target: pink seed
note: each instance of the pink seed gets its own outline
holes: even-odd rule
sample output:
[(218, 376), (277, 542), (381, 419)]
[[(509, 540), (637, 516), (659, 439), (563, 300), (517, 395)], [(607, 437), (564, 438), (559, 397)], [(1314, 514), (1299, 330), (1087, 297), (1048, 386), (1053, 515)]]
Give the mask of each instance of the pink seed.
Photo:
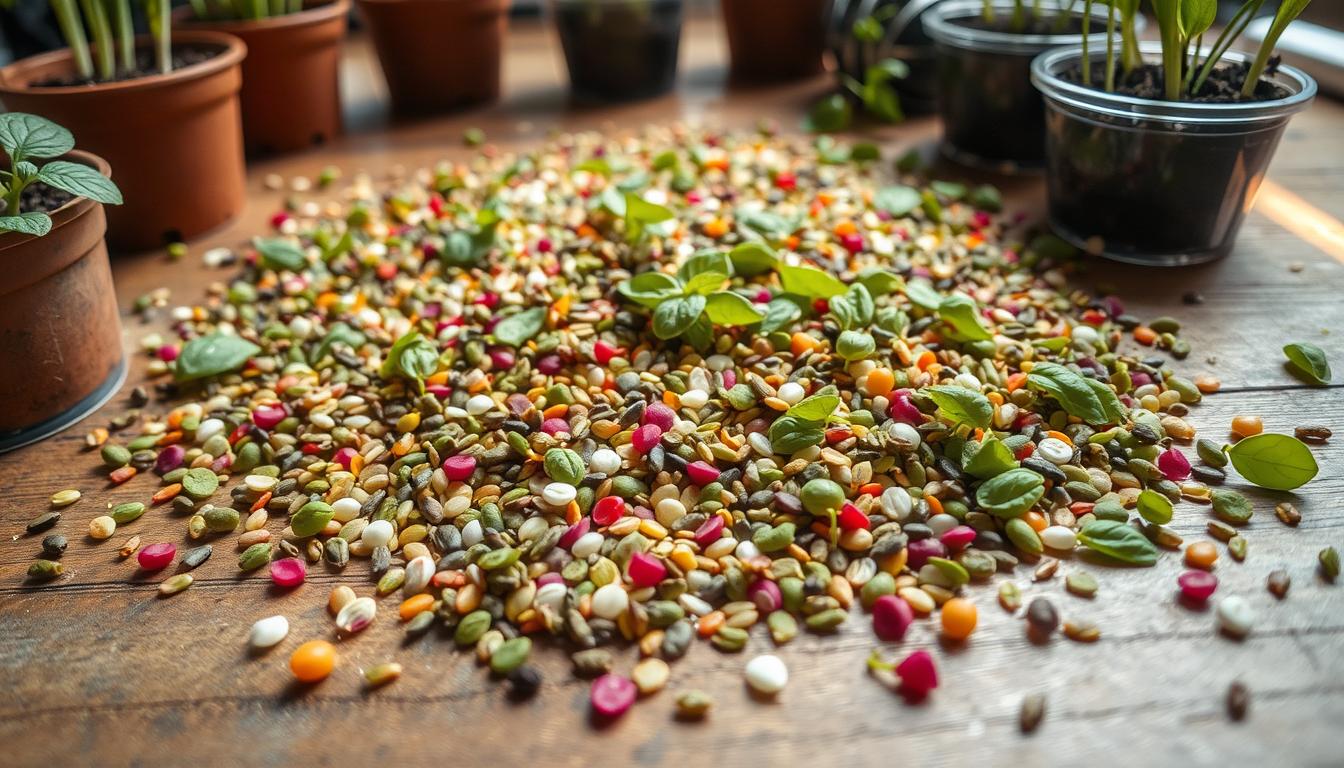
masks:
[(185, 449), (179, 445), (171, 445), (166, 447), (158, 454), (155, 464), (155, 471), (161, 475), (178, 468), (182, 465), (185, 454)]
[(665, 576), (667, 571), (666, 567), (655, 557), (642, 552), (636, 552), (631, 557), (628, 567), (628, 573), (631, 583), (638, 588), (642, 588), (655, 586), (661, 582)]
[(671, 430), (675, 422), (675, 412), (668, 406), (660, 402), (654, 402), (647, 407), (641, 418), (641, 423), (645, 425), (656, 425), (661, 433)]
[(892, 419), (916, 426), (923, 423), (923, 415), (911, 400), (910, 390), (898, 390), (890, 395), (891, 401), (889, 412)]
[(451, 481), (467, 481), (472, 475), (478, 463), (473, 456), (457, 455), (446, 458), (442, 466), (446, 477)]
[(560, 538), (558, 542), (558, 546), (563, 549), (568, 549), (581, 537), (589, 531), (591, 524), (591, 518), (587, 517), (582, 517), (577, 523), (569, 527), (566, 531)]
[(946, 547), (937, 539), (929, 538), (910, 542), (907, 548), (907, 566), (912, 570), (917, 571), (927, 562), (929, 557), (945, 557), (947, 553)]
[(354, 448), (346, 446), (335, 452), (333, 460), (340, 464), (345, 470), (349, 470), (353, 459), (358, 453)]
[(274, 584), (281, 587), (288, 588), (295, 587), (303, 583), (306, 577), (306, 566), (302, 560), (290, 557), (273, 561), (270, 565), (270, 575)]
[(563, 360), (557, 355), (552, 354), (541, 357), (537, 362), (536, 367), (538, 372), (544, 375), (554, 375), (560, 372), (563, 368)]
[(659, 442), (664, 431), (657, 424), (645, 424), (634, 431), (632, 437), (632, 445), (637, 452), (642, 455), (646, 454), (654, 448)]
[(172, 563), (176, 554), (176, 546), (171, 543), (159, 543), (149, 545), (140, 550), (136, 557), (141, 568), (148, 571), (155, 571), (163, 569)]
[(252, 415), (253, 422), (260, 428), (268, 430), (272, 429), (286, 418), (287, 414), (283, 406), (263, 406), (253, 410)]
[(179, 356), (179, 349), (174, 345), (163, 345), (158, 348), (157, 353), (160, 360), (166, 362), (172, 362)]
[(426, 392), (431, 395), (440, 400), (446, 400), (451, 394), (451, 390), (449, 387), (442, 385), (426, 385)]
[(539, 588), (551, 583), (563, 583), (564, 579), (562, 575), (558, 572), (552, 571), (541, 575), (536, 579), (536, 583)]
[(597, 678), (592, 684), (590, 694), (593, 710), (600, 716), (611, 718), (621, 717), (630, 707), (637, 697), (637, 687), (632, 681), (624, 677), (608, 673)]
[(693, 537), (696, 542), (702, 549), (707, 547), (712, 544), (720, 538), (724, 527), (724, 522), (722, 518), (716, 515), (708, 519), (698, 527), (694, 533)]
[(1182, 595), (1193, 602), (1201, 603), (1207, 600), (1214, 592), (1218, 585), (1218, 578), (1211, 573), (1199, 570), (1187, 570), (1178, 577), (1178, 582)]
[(691, 482), (698, 486), (703, 486), (718, 480), (720, 476), (720, 472), (717, 468), (705, 461), (695, 461), (687, 465), (687, 475)]
[(875, 633), (880, 639), (888, 641), (899, 641), (903, 639), (909, 627), (914, 621), (913, 610), (906, 601), (894, 595), (885, 595), (878, 598), (872, 606), (873, 626)]
[(895, 671), (902, 681), (902, 689), (912, 695), (922, 697), (937, 687), (938, 683), (937, 674), (933, 659), (927, 651), (917, 650), (912, 653), (897, 666)]
[(595, 341), (593, 353), (594, 360), (601, 365), (607, 365), (620, 351), (618, 348), (604, 341)]
[(1191, 467), (1186, 457), (1179, 450), (1172, 448), (1159, 455), (1156, 463), (1165, 478), (1174, 482), (1188, 478), (1191, 473)]
[(782, 592), (775, 582), (769, 579), (759, 578), (747, 588), (747, 598), (755, 603), (760, 615), (766, 615), (782, 607)]
[(512, 350), (504, 347), (494, 347), (489, 352), (489, 356), (491, 360), (493, 368), (497, 370), (506, 370), (512, 367), (516, 359)]
[(945, 533), (940, 537), (940, 541), (949, 549), (954, 550), (962, 549), (972, 543), (975, 539), (977, 535), (975, 529), (964, 525), (958, 525)]

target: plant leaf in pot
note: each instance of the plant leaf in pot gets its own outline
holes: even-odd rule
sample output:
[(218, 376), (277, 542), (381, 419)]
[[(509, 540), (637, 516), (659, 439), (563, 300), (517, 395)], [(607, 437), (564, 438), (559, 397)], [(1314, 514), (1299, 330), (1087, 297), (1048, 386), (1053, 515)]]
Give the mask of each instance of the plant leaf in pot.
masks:
[(573, 95), (583, 101), (625, 101), (656, 96), (670, 91), (675, 82), (683, 11), (683, 0), (553, 0), (556, 22), (566, 61)]
[[(1033, 80), (1046, 100), (1049, 216), (1058, 235), (1091, 253), (1126, 262), (1150, 265), (1183, 265), (1211, 261), (1229, 253), (1290, 117), (1310, 105), (1317, 84), (1301, 70), (1284, 65), (1268, 68), (1275, 35), (1253, 57), (1228, 50), (1259, 0), (1250, 0), (1210, 47), (1200, 47), (1189, 20), (1178, 30), (1171, 27), (1173, 15), (1158, 15), (1163, 41), (1140, 45), (1140, 56), (1128, 63), (1117, 50), (1076, 47), (1047, 52), (1033, 62)], [(1276, 18), (1280, 31), (1292, 17), (1289, 0)], [(1158, 0), (1159, 12), (1168, 0)]]
[(831, 5), (828, 44), (839, 73), (860, 81), (864, 80), (872, 67), (892, 58), (908, 66), (909, 75), (892, 82), (904, 112), (912, 114), (928, 114), (937, 110), (937, 75), (934, 45), (924, 28), (923, 16), (937, 4), (938, 0), (835, 0)]
[(103, 237), (106, 228), (102, 205), (119, 205), (123, 200), (104, 159), (74, 149), (74, 137), (63, 127), (35, 115), (13, 112), (0, 114), (0, 257), (7, 268), (0, 275), (0, 402), (0, 452), (14, 449), (66, 428), (105, 402), (118, 388), (125, 375), (116, 298)]

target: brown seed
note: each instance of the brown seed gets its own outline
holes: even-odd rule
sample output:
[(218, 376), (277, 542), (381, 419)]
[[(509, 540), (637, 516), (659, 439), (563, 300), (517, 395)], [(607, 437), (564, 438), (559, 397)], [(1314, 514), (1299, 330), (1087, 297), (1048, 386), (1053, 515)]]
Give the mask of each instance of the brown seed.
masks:
[(1045, 698), (1043, 694), (1036, 693), (1025, 696), (1022, 702), (1019, 721), (1021, 729), (1024, 734), (1033, 733), (1038, 727), (1045, 713)]
[(1281, 502), (1275, 505), (1275, 513), (1279, 520), (1286, 525), (1295, 526), (1299, 524), (1301, 520), (1301, 515), (1294, 505), (1288, 502)]
[(1304, 442), (1323, 443), (1327, 441), (1332, 435), (1332, 431), (1327, 427), (1320, 425), (1307, 425), (1296, 427), (1294, 431), (1296, 437)]
[(1043, 638), (1047, 638), (1059, 625), (1059, 615), (1051, 602), (1043, 597), (1037, 597), (1032, 600), (1027, 609), (1026, 618), (1031, 631)]
[(1267, 580), (1267, 589), (1279, 599), (1284, 599), (1288, 591), (1291, 584), (1291, 578), (1285, 570), (1279, 569), (1270, 573)]
[(1246, 716), (1250, 701), (1249, 691), (1245, 685), (1239, 681), (1234, 681), (1228, 688), (1226, 699), (1226, 703), (1229, 716), (1233, 721), (1242, 721)]
[(1053, 577), (1059, 566), (1059, 561), (1052, 558), (1047, 558), (1037, 567), (1034, 573), (1034, 580), (1039, 582), (1047, 580)]
[(1064, 634), (1069, 638), (1078, 642), (1094, 642), (1100, 639), (1101, 633), (1099, 627), (1090, 621), (1084, 620), (1066, 620), (1063, 624)]

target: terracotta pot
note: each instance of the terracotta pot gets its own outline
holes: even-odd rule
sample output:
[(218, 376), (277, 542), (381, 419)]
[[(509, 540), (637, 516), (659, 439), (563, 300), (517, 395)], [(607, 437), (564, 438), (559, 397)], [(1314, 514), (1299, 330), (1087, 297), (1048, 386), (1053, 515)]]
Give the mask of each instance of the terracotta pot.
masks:
[(174, 30), (222, 32), (238, 37), (246, 44), (247, 55), (242, 64), (241, 102), (245, 148), (251, 154), (289, 152), (324, 143), (341, 132), (341, 112), (338, 78), (341, 44), (346, 32), (350, 0), (337, 0), (314, 5), (300, 12), (256, 21), (197, 21), (188, 5), (174, 11)]
[[(124, 380), (125, 369), (117, 305), (104, 238), (106, 223), (103, 206), (85, 198), (77, 198), (51, 213), (53, 228), (43, 238), (5, 232), (0, 238), (0, 354), (0, 444), (0, 451), (10, 450), (68, 427), (104, 403)], [(91, 166), (110, 177), (108, 162), (85, 152), (73, 151), (63, 158)]]
[(508, 0), (358, 0), (357, 5), (370, 31), (390, 93), (393, 111), (402, 114), (425, 114), (441, 112), (496, 100), (500, 92), (500, 77), (503, 41), (507, 25)]
[[(245, 176), (238, 95), (245, 47), (237, 38), (217, 33), (184, 31), (174, 34), (174, 45), (217, 52), (209, 60), (170, 72), (126, 81), (80, 86), (30, 87), (34, 83), (75, 73), (69, 49), (30, 57), (0, 69), (0, 99), (8, 109), (39, 114), (72, 130), (78, 146), (100, 155), (115, 167), (126, 204), (108, 209), (108, 244), (115, 250), (143, 250), (190, 238), (227, 222), (243, 209)], [(140, 39), (139, 46), (148, 47), (148, 38)]]
[(801, 79), (821, 73), (824, 67), (826, 17), (832, 0), (722, 0), (722, 13), (730, 51), (732, 80), (742, 82), (776, 82)]

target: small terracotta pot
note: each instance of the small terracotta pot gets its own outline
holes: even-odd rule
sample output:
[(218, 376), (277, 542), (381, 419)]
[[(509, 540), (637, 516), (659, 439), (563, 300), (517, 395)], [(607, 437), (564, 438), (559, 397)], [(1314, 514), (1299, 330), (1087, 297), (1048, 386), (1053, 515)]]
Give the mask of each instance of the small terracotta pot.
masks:
[[(0, 99), (8, 109), (39, 114), (70, 129), (78, 145), (102, 157), (115, 167), (126, 204), (108, 209), (108, 244), (115, 250), (142, 250), (189, 238), (228, 222), (244, 208), (245, 173), (238, 94), (242, 79), (239, 65), (247, 51), (242, 42), (232, 36), (207, 32), (185, 31), (174, 34), (174, 45), (217, 51), (209, 60), (170, 72), (126, 81), (81, 86), (31, 87), (32, 83), (72, 75), (75, 71), (68, 48), (28, 58), (0, 69)], [(137, 42), (142, 48), (151, 45), (147, 36)]]
[(390, 93), (393, 111), (400, 114), (432, 114), (493, 101), (499, 98), (503, 41), (507, 25), (508, 0), (357, 0), (357, 6), (370, 31)]
[(204, 21), (195, 19), (192, 8), (186, 5), (174, 11), (174, 30), (219, 32), (236, 36), (246, 45), (247, 55), (242, 64), (241, 104), (245, 147), (249, 154), (290, 152), (325, 143), (341, 132), (341, 110), (338, 79), (341, 44), (346, 32), (350, 0), (337, 0), (313, 5), (300, 12), (256, 21)]
[[(51, 213), (53, 228), (43, 238), (4, 232), (0, 238), (0, 342), (0, 451), (12, 449), (67, 427), (97, 408), (115, 392), (125, 375), (118, 311), (104, 238), (106, 223), (103, 206), (86, 198), (77, 198)], [(88, 153), (75, 150), (62, 158), (94, 167), (105, 176), (111, 176), (107, 161)]]
[(824, 67), (826, 16), (832, 0), (722, 0), (722, 13), (730, 51), (732, 80), (739, 82), (779, 82), (806, 78), (822, 72)]

